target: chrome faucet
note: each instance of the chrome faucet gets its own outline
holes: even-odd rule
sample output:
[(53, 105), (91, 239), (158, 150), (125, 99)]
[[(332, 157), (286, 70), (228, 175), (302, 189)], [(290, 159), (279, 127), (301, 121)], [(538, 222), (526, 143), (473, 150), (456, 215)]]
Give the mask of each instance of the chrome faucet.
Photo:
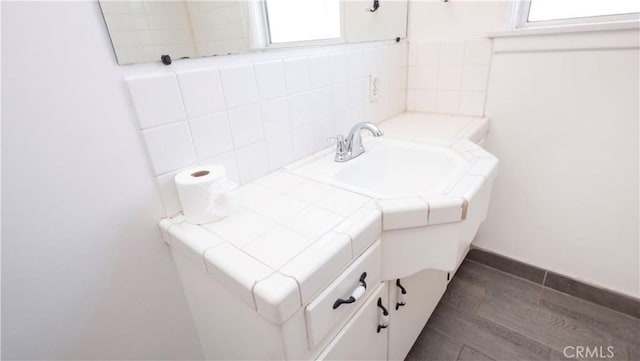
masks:
[(383, 131), (375, 124), (368, 122), (362, 122), (353, 126), (346, 138), (341, 135), (335, 136), (336, 144), (336, 149), (335, 162), (345, 162), (358, 156), (365, 152), (365, 149), (362, 144), (361, 130), (367, 130), (377, 137), (384, 135)]

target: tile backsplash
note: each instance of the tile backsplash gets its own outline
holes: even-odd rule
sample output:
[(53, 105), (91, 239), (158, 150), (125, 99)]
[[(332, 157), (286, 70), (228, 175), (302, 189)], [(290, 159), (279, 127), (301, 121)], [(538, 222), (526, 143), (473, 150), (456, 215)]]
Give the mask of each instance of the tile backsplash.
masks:
[[(287, 50), (184, 61), (173, 66), (142, 75), (134, 72), (125, 79), (154, 174), (158, 183), (167, 217), (181, 211), (173, 179), (180, 170), (197, 165), (219, 164), (225, 167), (230, 177), (242, 183), (247, 183), (288, 163), (330, 146), (326, 139), (339, 133), (346, 134), (353, 124), (363, 121), (379, 122), (405, 110), (407, 103), (407, 43), (367, 43), (298, 50)], [(378, 75), (379, 100), (369, 101), (369, 74)]]
[(472, 39), (474, 40), (443, 42), (411, 42), (409, 47), (408, 68), (407, 110), (477, 116), (483, 116), (492, 50), (490, 39)]

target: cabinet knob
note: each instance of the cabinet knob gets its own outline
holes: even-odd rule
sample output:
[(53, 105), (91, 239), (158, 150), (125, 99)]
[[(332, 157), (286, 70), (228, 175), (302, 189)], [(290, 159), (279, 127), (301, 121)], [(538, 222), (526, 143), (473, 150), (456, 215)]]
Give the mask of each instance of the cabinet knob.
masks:
[(389, 325), (389, 314), (387, 310), (382, 303), (382, 299), (380, 297), (378, 298), (377, 307), (380, 309), (378, 326), (377, 327), (377, 333), (380, 333), (381, 329), (386, 329)]
[(407, 302), (407, 292), (405, 288), (401, 285), (400, 280), (401, 279), (397, 279), (396, 284), (396, 285), (399, 289), (399, 292), (397, 298), (397, 303), (395, 309), (398, 310), (400, 306), (405, 306)]
[(342, 299), (340, 298), (335, 301), (333, 305), (333, 309), (337, 309), (340, 305), (344, 304), (348, 304), (356, 302), (366, 291), (367, 285), (365, 279), (368, 273), (363, 272), (360, 277), (359, 281), (359, 285), (355, 288), (351, 295), (348, 299)]

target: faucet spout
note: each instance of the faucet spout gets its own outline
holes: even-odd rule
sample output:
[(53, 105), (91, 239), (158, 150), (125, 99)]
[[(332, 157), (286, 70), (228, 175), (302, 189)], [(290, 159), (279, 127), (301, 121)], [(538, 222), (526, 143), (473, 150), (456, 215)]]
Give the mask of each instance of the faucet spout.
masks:
[(353, 126), (348, 135), (343, 141), (342, 147), (338, 146), (338, 150), (334, 159), (338, 162), (344, 162), (349, 160), (355, 158), (365, 152), (365, 150), (362, 144), (361, 131), (366, 130), (370, 132), (375, 137), (379, 137), (385, 134), (376, 124), (368, 122), (361, 122)]

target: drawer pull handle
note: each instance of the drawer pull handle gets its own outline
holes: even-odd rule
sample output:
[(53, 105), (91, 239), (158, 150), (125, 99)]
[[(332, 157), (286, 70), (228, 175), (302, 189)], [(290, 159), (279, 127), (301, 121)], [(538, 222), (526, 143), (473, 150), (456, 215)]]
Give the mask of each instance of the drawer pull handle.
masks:
[(359, 280), (359, 284), (357, 288), (352, 292), (351, 296), (347, 299), (340, 299), (340, 298), (335, 301), (333, 305), (333, 309), (337, 309), (340, 305), (354, 303), (365, 293), (367, 285), (365, 281), (367, 274), (366, 272), (363, 272)]
[(405, 306), (407, 302), (407, 292), (405, 288), (401, 285), (400, 280), (401, 279), (397, 279), (396, 284), (396, 286), (400, 289), (400, 293), (398, 295), (398, 301), (395, 308), (397, 311), (401, 306)]
[(386, 329), (389, 325), (389, 314), (386, 308), (383, 306), (381, 298), (378, 298), (377, 306), (380, 308), (379, 318), (379, 322), (377, 328), (377, 333), (380, 333), (381, 329)]

